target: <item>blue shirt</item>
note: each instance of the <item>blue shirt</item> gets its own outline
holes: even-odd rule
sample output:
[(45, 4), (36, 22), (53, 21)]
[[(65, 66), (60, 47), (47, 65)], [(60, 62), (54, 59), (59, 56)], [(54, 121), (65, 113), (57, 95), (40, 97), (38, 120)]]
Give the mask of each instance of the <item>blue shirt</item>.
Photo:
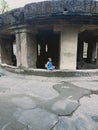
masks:
[(53, 70), (53, 65), (51, 61), (48, 61), (47, 66), (48, 71), (49, 70)]

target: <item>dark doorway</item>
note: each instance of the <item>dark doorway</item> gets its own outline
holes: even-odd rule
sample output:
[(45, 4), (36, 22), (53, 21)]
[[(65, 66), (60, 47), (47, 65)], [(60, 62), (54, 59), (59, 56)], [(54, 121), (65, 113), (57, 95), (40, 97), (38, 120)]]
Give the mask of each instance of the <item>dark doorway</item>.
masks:
[(13, 48), (15, 39), (15, 35), (4, 35), (2, 36), (1, 49), (1, 62), (8, 65), (12, 65), (16, 66), (16, 55), (14, 53), (14, 49)]
[(14, 34), (12, 36), (12, 42), (13, 46), (12, 51), (12, 58), (13, 66), (17, 66), (16, 53), (16, 38)]
[(77, 68), (80, 69), (95, 69), (96, 67), (96, 38), (94, 34), (94, 31), (92, 31), (88, 30), (90, 31), (86, 30), (85, 31), (79, 34), (78, 38), (78, 42), (77, 55)]
[(48, 57), (51, 57), (53, 61), (53, 63), (56, 67), (58, 70), (59, 66), (59, 44), (60, 46), (59, 41), (59, 33), (55, 33), (57, 34), (53, 33), (53, 31), (51, 30), (43, 30), (39, 31), (39, 32), (37, 36), (37, 49), (38, 47), (37, 52), (37, 68), (45, 68), (45, 65), (47, 61)]

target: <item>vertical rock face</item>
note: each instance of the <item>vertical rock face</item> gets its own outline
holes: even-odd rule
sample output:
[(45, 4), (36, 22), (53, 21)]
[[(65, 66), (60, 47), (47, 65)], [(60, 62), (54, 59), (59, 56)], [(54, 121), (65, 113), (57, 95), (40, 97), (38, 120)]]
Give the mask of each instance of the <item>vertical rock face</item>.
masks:
[(40, 16), (60, 14), (60, 13), (62, 14), (65, 10), (69, 12), (73, 12), (78, 13), (82, 12), (85, 13), (98, 13), (98, 2), (94, 0), (52, 0), (50, 1), (46, 1), (37, 3), (33, 3), (25, 5), (23, 8), (18, 8), (11, 11), (5, 13), (0, 16), (0, 26), (3, 25), (10, 25), (22, 23), (29, 17), (36, 17)]

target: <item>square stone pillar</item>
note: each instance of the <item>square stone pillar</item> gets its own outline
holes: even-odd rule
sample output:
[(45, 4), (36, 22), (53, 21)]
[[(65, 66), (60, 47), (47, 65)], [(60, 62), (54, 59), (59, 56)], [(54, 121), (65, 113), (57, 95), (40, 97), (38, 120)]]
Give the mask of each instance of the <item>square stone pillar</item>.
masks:
[(1, 44), (2, 40), (0, 38), (0, 64), (1, 62)]
[(95, 63), (96, 55), (96, 42), (94, 42), (92, 48), (92, 55), (91, 59), (92, 63)]
[(36, 68), (37, 52), (37, 48), (35, 35), (30, 33), (29, 33), (27, 29), (20, 29), (16, 31), (16, 47), (17, 53), (16, 57), (17, 61), (17, 66), (28, 68)]
[(20, 67), (21, 65), (21, 37), (20, 33), (16, 33), (16, 54), (17, 66)]
[(98, 41), (96, 44), (96, 52), (97, 50), (96, 55), (96, 69), (98, 69)]
[(91, 63), (92, 59), (93, 47), (93, 42), (91, 40), (88, 44), (87, 57), (87, 62), (90, 63)]
[(12, 40), (9, 38), (4, 37), (6, 38), (1, 38), (0, 41), (0, 62), (4, 64), (13, 65), (12, 58), (12, 53), (13, 55), (12, 50), (13, 46), (12, 45)]
[(83, 61), (83, 51), (84, 41), (82, 39), (78, 39), (78, 43), (77, 47), (78, 45), (77, 50), (77, 61), (82, 63)]
[(60, 46), (60, 69), (70, 69), (68, 70), (76, 69), (77, 61), (77, 49), (78, 35), (78, 27), (73, 25), (69, 26), (64, 27), (64, 28), (61, 33), (61, 36), (60, 43), (61, 41)]

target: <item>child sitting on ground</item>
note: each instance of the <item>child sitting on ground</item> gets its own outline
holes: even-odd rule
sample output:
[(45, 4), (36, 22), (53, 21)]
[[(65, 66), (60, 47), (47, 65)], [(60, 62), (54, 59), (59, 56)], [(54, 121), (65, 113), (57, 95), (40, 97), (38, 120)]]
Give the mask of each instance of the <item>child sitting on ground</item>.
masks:
[(48, 58), (48, 60), (46, 64), (45, 63), (45, 68), (47, 68), (47, 70), (54, 70), (55, 68), (55, 66), (53, 66), (52, 59), (53, 58)]

